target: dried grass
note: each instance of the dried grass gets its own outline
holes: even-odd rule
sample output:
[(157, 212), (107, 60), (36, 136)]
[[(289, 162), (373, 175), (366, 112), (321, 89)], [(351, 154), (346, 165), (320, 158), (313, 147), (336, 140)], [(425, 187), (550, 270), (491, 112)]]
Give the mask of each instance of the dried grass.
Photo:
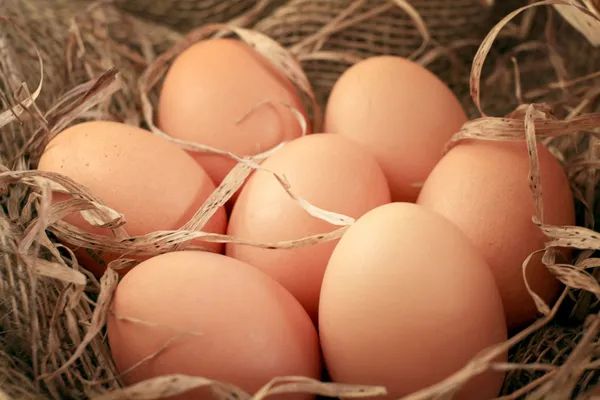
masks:
[[(564, 399), (587, 392), (597, 381), (600, 318), (598, 273), (600, 236), (594, 229), (599, 210), (598, 193), (599, 139), (600, 51), (591, 47), (547, 5), (568, 3), (562, 0), (548, 0), (503, 16), (485, 38), (456, 20), (452, 10), (486, 28), (479, 1), (435, 1), (355, 2), (290, 0), (249, 29), (269, 4), (259, 4), (245, 14), (236, 12), (235, 24), (210, 23), (185, 35), (121, 12), (108, 3), (41, 0), (4, 0), (0, 30), (0, 90), (3, 107), (0, 112), (0, 330), (0, 398), (13, 399), (43, 398), (152, 399), (178, 394), (202, 386), (210, 386), (218, 399), (262, 399), (274, 393), (304, 392), (357, 399), (385, 393), (384, 388), (324, 383), (300, 377), (277, 378), (254, 396), (225, 383), (178, 375), (162, 377), (124, 389), (112, 363), (103, 330), (118, 274), (111, 268), (99, 281), (80, 267), (72, 252), (55, 239), (90, 248), (136, 255), (152, 255), (184, 248), (193, 240), (242, 243), (239, 239), (200, 231), (215, 210), (226, 202), (268, 153), (245, 159), (197, 144), (171, 140), (190, 151), (216, 152), (240, 162), (183, 229), (130, 238), (122, 227), (122, 216), (105, 205), (82, 186), (58, 174), (42, 173), (32, 169), (47, 141), (70, 124), (89, 119), (109, 119), (146, 127), (156, 134), (165, 135), (152, 123), (156, 89), (172, 58), (193, 43), (217, 35), (232, 34), (249, 43), (266, 56), (296, 84), (311, 107), (312, 125), (319, 126), (322, 107), (332, 83), (348, 65), (372, 54), (396, 54), (413, 57), (443, 77), (458, 93), (470, 87), (470, 97), (460, 96), (474, 117), (454, 137), (449, 147), (465, 139), (492, 140), (526, 140), (531, 154), (529, 182), (537, 213), (531, 218), (548, 237), (542, 260), (567, 287), (557, 303), (551, 307), (533, 294), (543, 318), (505, 342), (486, 350), (450, 378), (407, 399), (447, 399), (471, 377), (490, 368), (508, 371), (501, 398)], [(560, 227), (545, 225), (541, 199), (544, 182), (540, 180), (534, 140), (548, 144), (567, 170), (578, 205), (578, 226)], [(281, 176), (273, 176), (306, 211), (341, 228), (332, 233), (281, 243), (243, 243), (270, 248), (307, 246), (340, 237), (353, 219), (309, 205)], [(111, 226), (116, 238), (92, 235), (61, 221), (72, 212), (82, 212), (90, 224)], [(554, 250), (560, 246), (576, 249), (573, 264), (555, 264)], [(72, 200), (52, 205), (51, 192), (59, 186), (77, 195)], [(496, 355), (509, 349), (511, 354), (509, 363), (492, 362)], [(136, 262), (125, 258), (111, 264), (114, 269)], [(580, 46), (574, 53), (573, 43), (584, 44), (584, 58)], [(475, 57), (471, 70), (464, 62)], [(302, 31), (306, 25), (314, 29), (312, 34)]]

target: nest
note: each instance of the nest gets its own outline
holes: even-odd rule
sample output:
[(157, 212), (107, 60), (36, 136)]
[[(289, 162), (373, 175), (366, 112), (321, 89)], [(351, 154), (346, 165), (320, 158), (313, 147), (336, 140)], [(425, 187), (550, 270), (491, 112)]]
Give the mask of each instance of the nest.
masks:
[[(98, 238), (67, 226), (61, 219), (68, 211), (51, 206), (51, 181), (56, 181), (79, 195), (82, 205), (94, 210), (105, 223), (116, 219), (80, 186), (63, 177), (35, 171), (36, 162), (49, 139), (71, 124), (86, 120), (103, 119), (124, 122), (157, 131), (152, 121), (157, 88), (170, 61), (190, 44), (217, 34), (232, 34), (249, 43), (266, 56), (302, 90), (316, 128), (332, 84), (349, 65), (374, 54), (392, 54), (413, 58), (442, 78), (456, 93), (472, 117), (449, 145), (465, 139), (544, 141), (565, 165), (577, 203), (577, 227), (547, 226), (538, 214), (540, 228), (549, 237), (546, 252), (558, 247), (576, 248), (571, 265), (547, 265), (567, 287), (556, 306), (538, 305), (543, 317), (499, 347), (483, 352), (459, 373), (409, 399), (428, 399), (452, 393), (481, 368), (508, 370), (502, 398), (561, 399), (590, 394), (597, 382), (600, 318), (597, 252), (600, 242), (594, 230), (599, 211), (598, 192), (598, 110), (600, 53), (554, 11), (551, 0), (506, 16), (526, 1), (505, 2), (494, 8), (478, 0), (382, 1), (295, 0), (271, 2), (231, 1), (213, 9), (213, 1), (161, 1), (161, 14), (149, 13), (143, 2), (124, 1), (92, 3), (85, 0), (4, 0), (0, 23), (0, 186), (0, 344), (1, 396), (6, 399), (119, 398), (163, 398), (201, 386), (212, 386), (225, 398), (252, 398), (231, 386), (196, 377), (167, 376), (124, 389), (115, 369), (103, 334), (107, 311), (119, 277), (112, 268), (99, 281), (81, 267), (73, 253), (56, 239), (106, 251), (122, 249), (123, 244), (115, 239)], [(191, 240), (236, 240), (198, 232), (216, 209), (227, 201), (252, 170), (252, 163), (241, 162), (183, 230), (138, 238), (129, 245), (132, 254), (153, 255), (175, 250)], [(266, 397), (270, 389), (310, 392), (325, 396), (380, 394), (381, 388), (324, 383), (306, 379), (276, 378), (255, 399)], [(311, 209), (318, 218), (331, 219), (343, 227), (331, 234), (284, 243), (252, 244), (267, 247), (305, 246), (341, 237), (350, 220)], [(509, 363), (492, 363), (495, 353), (511, 349)], [(219, 151), (189, 142), (184, 148), (194, 151)], [(533, 184), (532, 195), (537, 205), (543, 193)], [(539, 179), (533, 154), (531, 180)]]

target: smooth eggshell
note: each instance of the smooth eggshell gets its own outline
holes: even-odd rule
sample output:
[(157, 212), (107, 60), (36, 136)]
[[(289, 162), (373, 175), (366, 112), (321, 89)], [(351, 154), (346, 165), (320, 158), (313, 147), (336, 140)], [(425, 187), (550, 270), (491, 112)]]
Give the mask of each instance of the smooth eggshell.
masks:
[[(214, 190), (215, 186), (208, 175), (185, 151), (146, 130), (115, 122), (97, 121), (74, 125), (56, 136), (47, 146), (38, 165), (38, 170), (61, 173), (89, 189), (91, 193), (118, 212), (124, 214), (127, 222), (124, 227), (130, 236), (139, 236), (160, 230), (177, 230), (192, 217)], [(126, 254), (111, 254), (76, 248), (76, 254), (80, 262), (97, 276), (101, 276), (109, 262)], [(87, 232), (108, 236), (113, 234), (110, 229), (93, 227), (78, 213), (67, 216), (66, 221)], [(225, 233), (227, 221), (224, 209), (220, 208), (210, 220), (203, 230), (215, 233)], [(223, 245), (197, 242), (215, 251), (221, 252)], [(67, 195), (55, 192), (54, 202), (67, 199)]]
[[(506, 340), (507, 333), (501, 300), (491, 272), (485, 261), (465, 235), (449, 221), (418, 205), (407, 203), (392, 203), (373, 210), (361, 217), (342, 237), (331, 257), (323, 281), (319, 314), (319, 332), (326, 365), (334, 382), (385, 386), (389, 394), (381, 399), (396, 399), (439, 382), (463, 367), (482, 350)], [(454, 399), (489, 399), (498, 396), (504, 373), (488, 371), (471, 379)], [(507, 360), (504, 353), (497, 361)]]
[[(209, 39), (194, 44), (175, 59), (166, 76), (161, 90), (158, 108), (158, 124), (163, 131), (176, 138), (206, 145), (241, 156), (255, 155), (270, 149), (282, 142), (299, 137), (303, 133), (300, 124), (293, 112), (283, 104), (290, 105), (305, 115), (304, 106), (292, 83), (265, 58), (245, 43), (232, 39)], [(216, 184), (220, 183), (235, 164), (233, 160), (222, 156), (203, 153), (193, 153), (194, 157), (206, 170)], [(253, 109), (267, 100), (272, 103)], [(247, 115), (243, 121), (238, 120)]]
[[(451, 150), (438, 164), (424, 185), (418, 203), (448, 218), (463, 230), (483, 254), (494, 273), (503, 299), (509, 329), (518, 329), (533, 321), (538, 314), (534, 301), (527, 291), (523, 277), (522, 264), (531, 253), (544, 247), (546, 238), (532, 220), (535, 213), (534, 203), (529, 186), (529, 157), (525, 141), (507, 142), (470, 141), (461, 143)], [(537, 148), (541, 170), (544, 216), (548, 224), (573, 225), (575, 221), (573, 199), (569, 184), (562, 167), (544, 146), (538, 144)], [(551, 306), (561, 291), (561, 285), (541, 262), (541, 256), (536, 256), (527, 269), (527, 278), (534, 291)]]
[[(317, 207), (356, 218), (373, 208), (390, 201), (389, 189), (382, 171), (374, 158), (357, 144), (339, 135), (331, 134), (315, 134), (292, 141), (268, 158), (261, 166), (286, 177), (294, 193)], [(291, 199), (274, 177), (268, 172), (256, 171), (241, 193), (230, 218), (228, 234), (240, 238), (264, 243), (287, 241), (334, 231), (339, 227), (311, 216), (295, 201)], [(329, 258), (337, 240), (325, 243), (292, 249), (264, 249), (242, 245), (227, 244), (226, 254), (250, 264), (264, 271), (277, 280), (297, 298), (315, 320), (318, 308), (318, 301), (322, 277)]]
[(325, 121), (325, 131), (343, 135), (358, 142), (374, 154), (381, 166), (389, 182), (393, 201), (416, 201), (420, 187), (441, 156), (444, 146), (454, 133), (458, 132), (467, 119), (459, 101), (450, 89), (434, 74), (412, 61), (394, 56), (376, 56), (362, 61), (349, 68), (339, 79), (334, 86), (327, 105)]
[[(135, 267), (118, 285), (111, 308), (108, 321), (108, 337), (112, 355), (119, 371), (124, 372), (144, 359), (162, 349), (171, 339), (176, 338), (161, 353), (123, 376), (125, 383), (129, 385), (166, 374), (181, 374), (203, 377), (235, 385), (251, 394), (278, 376), (304, 376), (319, 379), (321, 371), (319, 343), (315, 327), (299, 303), (282, 287), (262, 272), (239, 261), (221, 255), (204, 252), (185, 251), (165, 254), (148, 260)], [(206, 389), (198, 389), (173, 398), (178, 400), (213, 399)], [(312, 396), (281, 396), (276, 399), (311, 398)], [(143, 322), (136, 323), (119, 317), (131, 318)]]

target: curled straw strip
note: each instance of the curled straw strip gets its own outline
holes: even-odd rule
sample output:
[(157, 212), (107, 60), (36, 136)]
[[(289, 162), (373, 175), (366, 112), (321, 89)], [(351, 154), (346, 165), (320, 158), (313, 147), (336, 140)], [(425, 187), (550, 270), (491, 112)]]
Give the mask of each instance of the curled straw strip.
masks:
[[(29, 108), (34, 106), (36, 100), (40, 95), (43, 85), (43, 80), (44, 72), (42, 55), (37, 47), (25, 32), (16, 24), (7, 18), (0, 16), (0, 21), (10, 25), (18, 32), (22, 39), (26, 40), (34, 50), (38, 59), (40, 67), (40, 79), (36, 90), (21, 103), (12, 107), (7, 110), (0, 113), (0, 128), (1, 128), (14, 121), (19, 119), (19, 117), (26, 113)], [(24, 82), (21, 87), (28, 93), (27, 86)]]
[[(520, 8), (510, 13), (493, 28), (486, 37), (479, 48), (474, 58), (470, 81), (472, 98), (482, 117), (466, 122), (460, 131), (452, 137), (445, 150), (447, 152), (461, 140), (472, 139), (509, 141), (523, 139), (525, 135), (522, 118), (500, 117), (493, 117), (486, 115), (481, 106), (481, 78), (484, 62), (491, 49), (493, 44), (503, 27), (519, 14), (535, 7), (556, 4), (570, 6), (596, 19), (599, 19), (586, 8), (565, 0), (544, 0)], [(600, 113), (589, 114), (564, 120), (553, 119), (544, 105), (535, 104), (521, 107), (535, 107), (539, 112), (535, 113), (535, 129), (538, 136), (562, 136), (593, 129), (600, 125)]]
[[(29, 226), (21, 245), (24, 251), (36, 239), (35, 232), (47, 228), (72, 245), (97, 250), (133, 255), (143, 255), (150, 256), (178, 249), (179, 245), (186, 244), (194, 239), (209, 242), (234, 243), (273, 249), (302, 247), (334, 240), (340, 237), (351, 223), (343, 216), (318, 209), (296, 196), (286, 187), (287, 192), (312, 214), (342, 227), (332, 232), (320, 234), (283, 242), (265, 243), (239, 239), (231, 236), (215, 234), (194, 230), (159, 231), (136, 237), (129, 236), (124, 229), (124, 216), (111, 209), (96, 198), (84, 187), (59, 174), (37, 171), (8, 171), (0, 174), (0, 184), (27, 182), (27, 177), (46, 178), (65, 186), (76, 198), (51, 205), (48, 211), (49, 218), (43, 221), (38, 218)], [(115, 238), (88, 233), (60, 220), (73, 212), (82, 212), (88, 222), (93, 225), (111, 228), (117, 234)], [(225, 203), (230, 196), (225, 195), (215, 202), (213, 197), (219, 197), (230, 179), (225, 180), (186, 226), (191, 228), (196, 221), (206, 221), (211, 217), (209, 213)], [(239, 168), (249, 168), (239, 164), (228, 177), (238, 173)], [(280, 177), (282, 185), (286, 184)]]
[(210, 388), (217, 399), (225, 400), (263, 400), (278, 394), (295, 393), (308, 393), (322, 396), (341, 397), (350, 399), (370, 398), (387, 394), (385, 388), (374, 386), (323, 383), (313, 379), (302, 377), (294, 377), (276, 378), (263, 387), (253, 396), (232, 385), (204, 378), (181, 375), (168, 375), (151, 379), (128, 387), (123, 390), (97, 397), (96, 400), (122, 400), (134, 398), (138, 399), (159, 399), (182, 394), (194, 389), (205, 388)]

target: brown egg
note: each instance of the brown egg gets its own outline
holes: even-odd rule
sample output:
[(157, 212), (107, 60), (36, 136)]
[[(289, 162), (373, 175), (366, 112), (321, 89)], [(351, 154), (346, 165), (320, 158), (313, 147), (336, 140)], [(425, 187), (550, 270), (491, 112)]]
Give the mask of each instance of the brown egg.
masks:
[[(389, 191), (384, 175), (374, 158), (357, 144), (339, 135), (329, 134), (315, 134), (295, 140), (276, 152), (263, 163), (263, 167), (286, 177), (294, 193), (317, 207), (356, 218), (373, 208), (391, 201)], [(241, 193), (231, 215), (228, 234), (244, 239), (261, 242), (280, 242), (333, 231), (340, 228), (309, 215), (298, 203), (292, 200), (272, 175), (263, 171), (256, 171)], [(316, 321), (321, 280), (328, 260), (335, 246), (335, 241), (308, 247), (276, 250), (228, 244), (226, 248), (226, 254), (255, 266), (273, 277), (294, 295)]]
[(458, 100), (449, 88), (435, 75), (414, 62), (396, 56), (378, 56), (361, 61), (347, 70), (335, 84), (328, 101), (325, 120), (325, 131), (341, 134), (358, 142), (374, 154), (381, 166), (389, 182), (393, 201), (416, 201), (420, 187), (441, 156), (446, 143), (454, 133), (459, 131), (467, 118)]
[[(280, 103), (286, 103), (305, 113), (302, 103), (292, 83), (265, 58), (243, 42), (232, 39), (212, 39), (202, 41), (192, 46), (176, 58), (165, 78), (158, 107), (158, 123), (161, 130), (176, 138), (199, 143), (242, 156), (255, 155), (270, 149), (282, 142), (299, 137), (302, 133), (301, 126), (292, 111)], [(194, 157), (205, 169), (218, 185), (236, 163), (232, 160), (222, 156), (194, 152)], [(257, 108), (250, 114), (251, 110), (267, 100), (272, 103)], [(243, 121), (238, 120), (247, 115)]]
[[(482, 350), (506, 340), (507, 334), (501, 299), (492, 274), (484, 259), (464, 234), (448, 220), (418, 205), (407, 203), (392, 203), (372, 210), (359, 219), (342, 237), (329, 261), (323, 282), (319, 312), (319, 332), (326, 365), (334, 382), (386, 386), (389, 395), (382, 399), (396, 399), (437, 383), (458, 371)], [(488, 371), (471, 379), (454, 399), (489, 399), (498, 396), (504, 373)], [(496, 361), (506, 361), (505, 353)]]
[[(459, 226), (476, 245), (482, 253), (493, 271), (504, 303), (509, 329), (518, 329), (533, 321), (538, 313), (533, 300), (526, 289), (521, 265), (530, 253), (543, 248), (547, 239), (532, 221), (535, 210), (528, 179), (529, 157), (525, 142), (504, 142), (473, 141), (459, 144), (448, 153), (435, 168), (423, 187), (418, 203), (445, 216)], [(538, 150), (544, 199), (543, 206), (546, 223), (570, 226), (575, 223), (573, 198), (566, 176), (561, 166), (549, 151), (539, 143)], [(562, 287), (542, 263), (539, 255), (527, 269), (527, 278), (534, 291), (550, 304), (554, 302)]]
[[(277, 376), (303, 376), (319, 379), (321, 370), (319, 344), (315, 327), (299, 303), (282, 287), (262, 272), (242, 262), (218, 254), (184, 251), (160, 255), (141, 263), (122, 279), (117, 288), (111, 309), (118, 314), (109, 313), (107, 334), (113, 358), (127, 385), (167, 374), (181, 374), (203, 377), (235, 385), (252, 394)], [(207, 389), (198, 389), (169, 399), (177, 400), (216, 399)], [(313, 396), (286, 396), (272, 397), (286, 400), (313, 398)], [(167, 346), (156, 356), (126, 373), (133, 366)]]
[[(184, 225), (198, 210), (215, 189), (215, 185), (201, 167), (183, 150), (146, 130), (114, 122), (96, 121), (75, 125), (56, 136), (47, 146), (39, 162), (38, 170), (60, 173), (87, 187), (93, 194), (112, 208), (125, 215), (127, 223), (124, 227), (130, 236), (139, 236), (160, 230), (175, 230)], [(75, 248), (78, 261), (97, 276), (101, 276), (109, 262), (126, 254), (108, 254), (87, 249)], [(93, 227), (78, 213), (67, 216), (66, 221), (87, 232), (108, 236), (113, 235), (110, 229)], [(203, 230), (215, 233), (225, 233), (227, 222), (225, 212), (221, 207)], [(198, 242), (215, 251), (221, 251), (223, 245)], [(58, 192), (53, 195), (56, 202), (67, 199), (67, 195)]]

